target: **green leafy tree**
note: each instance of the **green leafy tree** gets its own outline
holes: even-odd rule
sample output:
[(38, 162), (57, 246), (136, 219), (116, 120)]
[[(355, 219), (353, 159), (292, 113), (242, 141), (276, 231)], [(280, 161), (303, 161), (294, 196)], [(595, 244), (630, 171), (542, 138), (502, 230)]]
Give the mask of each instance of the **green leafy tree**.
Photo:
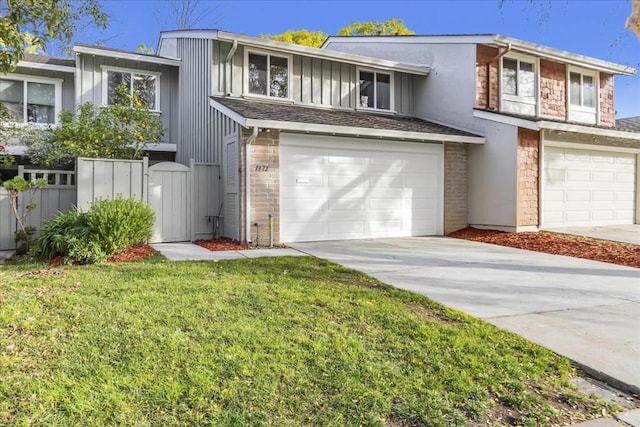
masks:
[(337, 36), (383, 36), (406, 35), (414, 35), (415, 32), (407, 28), (402, 19), (396, 19), (392, 18), (384, 22), (375, 21), (367, 22), (361, 22), (355, 21), (339, 30)]
[(154, 49), (150, 47), (149, 47), (143, 42), (144, 43), (140, 43), (136, 49), (136, 52), (149, 55), (153, 55), (154, 53)]
[(44, 50), (46, 45), (49, 41), (56, 40), (68, 47), (78, 24), (87, 21), (99, 28), (106, 28), (107, 16), (102, 11), (98, 0), (0, 0), (0, 72), (7, 73), (15, 70), (19, 61), (23, 58), (27, 48), (38, 50)]
[(163, 130), (159, 117), (148, 109), (139, 92), (130, 93), (127, 85), (121, 85), (117, 90), (119, 103), (99, 108), (90, 103), (80, 104), (76, 117), (69, 111), (62, 112), (59, 117), (59, 125), (51, 129), (48, 137), (36, 142), (25, 141), (28, 148), (26, 154), (33, 163), (50, 168), (60, 168), (68, 166), (78, 157), (103, 158), (136, 159), (142, 158), (145, 153), (146, 146), (151, 143), (157, 143), (162, 140)]
[(35, 143), (43, 138), (47, 131), (46, 128), (30, 126), (24, 126), (21, 121), (17, 121), (14, 113), (0, 102), (0, 167), (5, 168), (12, 166), (15, 162), (15, 157), (8, 153), (8, 147), (12, 142), (24, 144), (27, 140)]
[[(26, 253), (29, 249), (30, 243), (35, 232), (35, 228), (28, 225), (28, 220), (32, 211), (36, 209), (37, 205), (34, 201), (35, 195), (39, 189), (46, 187), (47, 183), (45, 179), (39, 178), (32, 181), (26, 181), (23, 176), (18, 176), (6, 181), (2, 184), (9, 194), (9, 200), (12, 212), (17, 222), (18, 229), (15, 234), (16, 243), (18, 244), (20, 253)], [(24, 206), (21, 213), (18, 205), (18, 200), (21, 193), (28, 193), (28, 201)]]
[(270, 39), (276, 41), (288, 43), (313, 47), (320, 47), (329, 35), (319, 30), (317, 31), (310, 31), (306, 29), (299, 30), (288, 30), (280, 34), (270, 35), (272, 34), (262, 34), (258, 37), (265, 39)]

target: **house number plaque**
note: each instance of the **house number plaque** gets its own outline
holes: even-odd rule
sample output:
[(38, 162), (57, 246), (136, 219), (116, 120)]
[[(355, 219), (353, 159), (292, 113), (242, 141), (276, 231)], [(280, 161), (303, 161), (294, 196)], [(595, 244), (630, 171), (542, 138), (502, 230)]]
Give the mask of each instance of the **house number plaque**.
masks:
[(269, 166), (267, 165), (256, 165), (255, 168), (255, 172), (266, 172), (269, 170)]

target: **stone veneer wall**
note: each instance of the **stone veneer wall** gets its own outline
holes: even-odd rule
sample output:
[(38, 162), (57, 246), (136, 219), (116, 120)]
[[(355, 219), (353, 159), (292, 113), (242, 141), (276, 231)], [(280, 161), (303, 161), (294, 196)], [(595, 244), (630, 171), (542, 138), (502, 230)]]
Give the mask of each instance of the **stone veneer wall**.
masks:
[(522, 128), (518, 128), (518, 135), (517, 164), (517, 226), (537, 226), (539, 223), (539, 196), (538, 192), (539, 172), (539, 152), (540, 141), (539, 132)]
[(599, 99), (600, 121), (601, 125), (615, 127), (614, 91), (614, 79), (612, 74), (600, 73), (599, 78), (600, 83), (599, 86)]
[(447, 142), (444, 145), (444, 235), (462, 229), (468, 226), (467, 186), (468, 174), (468, 168), (467, 145), (465, 144)]
[[(489, 67), (489, 75), (487, 75), (487, 68), (486, 63), (499, 54), (498, 49), (483, 45), (476, 45), (476, 108), (499, 110), (499, 104), (498, 60), (492, 62)], [(487, 93), (490, 87), (490, 99), (487, 104)]]
[(558, 120), (567, 120), (567, 96), (566, 73), (566, 68), (565, 64), (540, 59), (540, 116)]
[(274, 245), (280, 244), (280, 195), (279, 172), (279, 131), (272, 129), (268, 131), (261, 131), (253, 142), (249, 145), (251, 160), (250, 183), (251, 198), (249, 215), (251, 227), (247, 236), (246, 231), (246, 202), (245, 161), (244, 157), (246, 142), (253, 130), (242, 130), (242, 144), (240, 169), (241, 179), (240, 193), (241, 201), (241, 235), (244, 241), (251, 240), (254, 245), (256, 244), (256, 227), (252, 224), (259, 223), (259, 230), (258, 241), (260, 246), (267, 246), (269, 242), (269, 214), (273, 215), (273, 241)]

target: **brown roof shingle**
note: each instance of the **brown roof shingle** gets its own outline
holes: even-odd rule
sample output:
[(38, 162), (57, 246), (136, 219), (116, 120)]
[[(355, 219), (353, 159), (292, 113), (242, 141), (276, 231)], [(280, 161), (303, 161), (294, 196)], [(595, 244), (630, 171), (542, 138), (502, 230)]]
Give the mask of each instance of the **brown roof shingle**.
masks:
[(244, 117), (250, 119), (329, 125), (372, 129), (389, 130), (471, 137), (479, 137), (477, 135), (417, 118), (367, 112), (319, 108), (281, 103), (225, 97), (211, 97), (216, 101)]
[(25, 54), (23, 61), (35, 63), (64, 66), (75, 67), (76, 63), (75, 59), (69, 58), (64, 58), (54, 57), (42, 55)]
[(640, 116), (636, 116), (634, 117), (630, 117), (616, 120), (616, 130), (626, 131), (629, 132), (640, 133)]

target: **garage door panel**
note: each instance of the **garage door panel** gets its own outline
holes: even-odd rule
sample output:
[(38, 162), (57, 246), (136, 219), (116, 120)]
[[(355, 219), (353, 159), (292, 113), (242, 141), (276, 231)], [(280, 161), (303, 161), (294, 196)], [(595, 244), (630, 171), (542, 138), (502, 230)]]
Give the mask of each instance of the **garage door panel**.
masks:
[[(309, 187), (315, 187), (322, 188), (322, 176), (320, 175), (307, 174), (301, 173), (283, 172), (281, 175), (281, 186), (286, 187), (290, 187), (293, 189), (298, 188)], [(306, 184), (302, 187), (299, 184)]]
[(636, 165), (635, 154), (546, 146), (543, 161), (543, 225), (547, 227), (579, 225), (633, 224), (636, 192), (635, 187), (635, 171)]
[[(392, 145), (396, 151), (390, 151), (386, 143), (382, 144), (378, 141), (312, 136), (303, 136), (281, 135), (280, 160), (283, 177), (281, 193), (281, 241), (301, 241), (437, 234), (441, 220), (442, 162), (443, 156), (442, 147), (426, 144), (400, 143)], [(307, 161), (303, 165), (313, 164), (315, 169), (305, 170), (290, 161), (298, 151), (324, 160), (314, 162)], [(309, 200), (308, 188), (295, 181), (294, 176), (313, 176), (313, 200)], [(323, 226), (315, 224), (309, 229), (304, 228), (306, 214), (308, 221), (322, 222)], [(341, 147), (343, 140), (347, 146), (358, 146), (358, 150)], [(303, 146), (306, 139), (313, 147)], [(325, 141), (338, 141), (334, 146)], [(419, 215), (426, 215), (418, 221)], [(424, 148), (425, 153), (417, 152)]]

